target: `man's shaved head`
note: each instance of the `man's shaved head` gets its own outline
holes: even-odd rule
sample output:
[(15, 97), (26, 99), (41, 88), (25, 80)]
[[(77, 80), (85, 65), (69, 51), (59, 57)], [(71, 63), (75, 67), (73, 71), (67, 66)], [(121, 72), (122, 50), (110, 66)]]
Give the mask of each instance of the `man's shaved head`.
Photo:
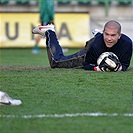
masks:
[(104, 32), (106, 27), (110, 29), (117, 29), (119, 35), (120, 33), (121, 35), (121, 26), (118, 22), (114, 20), (111, 20), (107, 22), (104, 27)]

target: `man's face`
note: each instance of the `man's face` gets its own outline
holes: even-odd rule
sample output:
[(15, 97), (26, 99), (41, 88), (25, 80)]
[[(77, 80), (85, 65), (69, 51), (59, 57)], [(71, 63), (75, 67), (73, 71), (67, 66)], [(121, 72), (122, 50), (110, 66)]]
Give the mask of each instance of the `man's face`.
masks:
[(109, 47), (109, 48), (115, 45), (120, 37), (121, 35), (122, 34), (118, 34), (118, 30), (116, 29), (111, 29), (107, 27), (106, 27), (104, 31), (103, 32), (104, 41), (107, 47)]

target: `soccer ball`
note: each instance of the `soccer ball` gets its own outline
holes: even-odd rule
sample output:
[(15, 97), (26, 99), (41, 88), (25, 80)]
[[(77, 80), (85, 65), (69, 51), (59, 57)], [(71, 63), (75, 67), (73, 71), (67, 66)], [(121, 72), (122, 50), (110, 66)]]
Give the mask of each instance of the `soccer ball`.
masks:
[(114, 53), (110, 52), (105, 52), (101, 54), (97, 60), (97, 65), (101, 65), (99, 64), (101, 63), (104, 58), (105, 60), (105, 57), (112, 56), (112, 55), (115, 56), (118, 60), (118, 58)]
[(118, 57), (113, 53), (111, 52), (105, 52), (101, 54), (97, 60), (97, 65), (101, 67), (99, 68), (103, 71), (110, 71), (107, 67), (106, 69), (108, 70), (105, 70), (105, 65), (106, 67), (109, 66), (112, 70), (115, 69), (117, 67), (117, 63), (116, 65), (117, 61), (119, 61)]

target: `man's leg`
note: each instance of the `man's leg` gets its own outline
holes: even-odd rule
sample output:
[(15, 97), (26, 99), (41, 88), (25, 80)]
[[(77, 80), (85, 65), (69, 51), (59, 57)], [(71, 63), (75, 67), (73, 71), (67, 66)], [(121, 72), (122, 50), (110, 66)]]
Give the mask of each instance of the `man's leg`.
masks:
[(49, 25), (45, 26), (39, 26), (35, 27), (32, 31), (33, 34), (39, 34), (43, 36), (46, 35), (46, 42), (48, 54), (50, 65), (53, 68), (79, 68), (83, 67), (84, 57), (85, 59), (86, 53), (88, 51), (90, 43), (86, 43), (88, 44), (82, 49), (78, 52), (74, 54), (68, 56), (64, 56), (61, 46), (60, 46), (55, 33), (55, 29), (54, 25)]
[(54, 32), (50, 30), (48, 30), (48, 32), (47, 30), (45, 34), (46, 36), (46, 41), (48, 56), (51, 68), (79, 68), (83, 67), (83, 63), (85, 54), (85, 48), (84, 48), (80, 51), (74, 54), (68, 56), (64, 56), (61, 46), (60, 46), (56, 36), (55, 32)]

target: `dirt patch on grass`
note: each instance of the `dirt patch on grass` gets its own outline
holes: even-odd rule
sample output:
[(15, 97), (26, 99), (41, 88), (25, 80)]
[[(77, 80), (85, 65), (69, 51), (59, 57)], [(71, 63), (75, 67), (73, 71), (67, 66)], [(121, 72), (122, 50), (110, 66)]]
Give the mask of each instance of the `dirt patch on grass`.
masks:
[(0, 70), (44, 70), (50, 68), (50, 67), (36, 66), (0, 66)]

